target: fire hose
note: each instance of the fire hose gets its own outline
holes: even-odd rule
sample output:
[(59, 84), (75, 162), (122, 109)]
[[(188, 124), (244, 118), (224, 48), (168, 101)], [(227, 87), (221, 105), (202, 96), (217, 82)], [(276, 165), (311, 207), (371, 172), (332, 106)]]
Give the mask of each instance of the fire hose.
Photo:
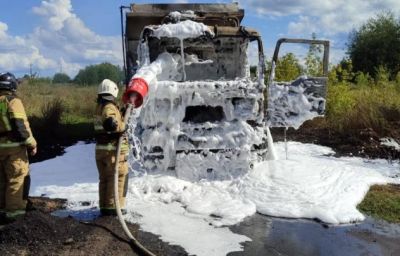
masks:
[[(123, 136), (120, 136), (118, 142), (117, 150), (116, 155), (116, 160), (114, 178), (114, 197), (117, 215), (120, 223), (125, 233), (128, 237), (131, 244), (143, 252), (144, 255), (149, 256), (155, 256), (155, 254), (154, 254), (142, 245), (131, 233), (124, 219), (122, 214), (119, 200), (118, 177), (119, 162), (120, 158), (122, 139), (123, 141)], [(124, 117), (125, 126), (126, 126), (130, 116), (130, 114), (132, 110), (132, 105), (128, 103), (127, 108)]]

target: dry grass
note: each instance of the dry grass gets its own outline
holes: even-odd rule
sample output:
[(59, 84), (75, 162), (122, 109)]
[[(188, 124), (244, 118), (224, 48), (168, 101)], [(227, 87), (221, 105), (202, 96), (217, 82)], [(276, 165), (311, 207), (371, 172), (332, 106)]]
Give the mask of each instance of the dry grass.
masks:
[(30, 118), (34, 116), (40, 118), (50, 114), (56, 110), (61, 111), (60, 120), (63, 123), (71, 123), (91, 121), (94, 113), (96, 94), (96, 86), (82, 87), (74, 85), (53, 85), (44, 83), (38, 84), (31, 84), (26, 82), (19, 86), (18, 95), (23, 99), (27, 114)]
[(349, 132), (367, 128), (371, 128), (380, 133), (383, 132), (390, 122), (396, 121), (400, 121), (400, 91), (397, 85), (389, 83), (383, 86), (358, 86), (347, 83), (340, 83), (336, 84), (331, 84), (328, 88), (326, 123), (329, 129), (338, 132)]
[(58, 144), (62, 142), (65, 144), (72, 143), (79, 140), (90, 140), (94, 137), (93, 130), (93, 118), (97, 95), (96, 86), (84, 87), (70, 84), (62, 85), (55, 85), (45, 81), (35, 81), (34, 83), (26, 81), (18, 87), (18, 95), (23, 101), (33, 132), (40, 145), (49, 144)]

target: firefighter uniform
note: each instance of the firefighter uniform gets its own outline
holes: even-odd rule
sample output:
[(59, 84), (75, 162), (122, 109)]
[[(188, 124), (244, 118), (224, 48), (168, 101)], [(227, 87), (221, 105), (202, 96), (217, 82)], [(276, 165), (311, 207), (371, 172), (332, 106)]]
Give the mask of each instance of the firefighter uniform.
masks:
[(0, 90), (0, 210), (6, 213), (7, 217), (12, 218), (25, 213), (26, 206), (30, 183), (28, 155), (27, 150), (31, 151), (36, 149), (37, 144), (32, 134), (23, 105), (20, 99), (16, 97), (12, 91), (4, 90)]
[(125, 208), (125, 199), (127, 191), (128, 173), (128, 161), (127, 163), (129, 149), (126, 135), (124, 134), (125, 126), (122, 114), (114, 102), (114, 101), (105, 100), (100, 98), (96, 110), (95, 123), (96, 143), (96, 162), (99, 174), (99, 204), (100, 210), (103, 215), (115, 215), (114, 190), (114, 176), (116, 160), (117, 146), (119, 137), (123, 136), (119, 161), (119, 178), (118, 182), (119, 190), (119, 200), (121, 208)]

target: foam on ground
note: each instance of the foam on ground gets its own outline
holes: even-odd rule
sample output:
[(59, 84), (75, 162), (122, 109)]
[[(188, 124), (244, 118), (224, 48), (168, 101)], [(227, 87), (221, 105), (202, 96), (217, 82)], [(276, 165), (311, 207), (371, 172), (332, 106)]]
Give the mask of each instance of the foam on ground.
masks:
[[(362, 200), (369, 187), (374, 184), (400, 183), (400, 167), (398, 163), (390, 164), (385, 160), (370, 160), (353, 157), (345, 157), (337, 158), (329, 155), (334, 153), (330, 148), (309, 144), (289, 142), (289, 160), (278, 160), (260, 163), (246, 175), (235, 179), (223, 181), (211, 181), (203, 180), (199, 182), (184, 181), (170, 175), (136, 173), (135, 177), (131, 177), (127, 198), (128, 212), (127, 220), (138, 222), (144, 230), (160, 235), (162, 240), (182, 246), (191, 254), (202, 255), (225, 255), (229, 252), (241, 250), (241, 243), (250, 239), (232, 232), (220, 226), (237, 223), (256, 212), (280, 217), (301, 218), (317, 218), (328, 223), (345, 223), (364, 220), (364, 216), (356, 209), (356, 205)], [(32, 164), (32, 174), (33, 181), (31, 194), (36, 195), (46, 194), (51, 197), (65, 197), (73, 202), (95, 200), (98, 178), (94, 158), (94, 145), (79, 145), (67, 148), (67, 153), (63, 156), (40, 163)], [(284, 159), (284, 143), (276, 143), (277, 156)], [(72, 204), (71, 209), (77, 209), (77, 204)], [(197, 234), (195, 238), (188, 234)]]

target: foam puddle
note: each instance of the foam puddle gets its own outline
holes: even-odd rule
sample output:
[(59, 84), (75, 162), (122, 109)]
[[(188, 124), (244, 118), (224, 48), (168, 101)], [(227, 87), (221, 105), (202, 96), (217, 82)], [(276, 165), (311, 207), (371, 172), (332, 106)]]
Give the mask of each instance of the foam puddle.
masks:
[[(229, 252), (241, 250), (241, 243), (250, 240), (247, 237), (233, 233), (220, 225), (229, 225), (237, 223), (256, 212), (280, 217), (301, 218), (318, 218), (325, 222), (336, 224), (363, 220), (364, 216), (355, 207), (362, 199), (371, 184), (400, 183), (400, 178), (392, 178), (400, 174), (400, 164), (390, 164), (385, 160), (369, 160), (352, 157), (336, 158), (328, 155), (334, 153), (331, 149), (317, 145), (289, 142), (289, 160), (278, 160), (260, 163), (250, 172), (242, 177), (227, 181), (208, 181), (192, 182), (181, 180), (172, 176), (156, 174), (139, 175), (130, 179), (127, 201), (129, 214), (128, 220), (138, 222), (144, 230), (160, 235), (163, 241), (182, 246), (189, 254), (204, 255), (225, 255)], [(32, 194), (67, 198), (71, 203), (70, 210), (82, 209), (76, 203), (80, 201), (93, 201), (92, 207), (97, 205), (97, 174), (95, 165), (93, 145), (78, 144), (67, 149), (67, 153), (63, 156), (40, 163), (32, 164)], [(277, 156), (284, 156), (284, 143), (276, 143)], [(72, 156), (81, 155), (71, 162)]]

